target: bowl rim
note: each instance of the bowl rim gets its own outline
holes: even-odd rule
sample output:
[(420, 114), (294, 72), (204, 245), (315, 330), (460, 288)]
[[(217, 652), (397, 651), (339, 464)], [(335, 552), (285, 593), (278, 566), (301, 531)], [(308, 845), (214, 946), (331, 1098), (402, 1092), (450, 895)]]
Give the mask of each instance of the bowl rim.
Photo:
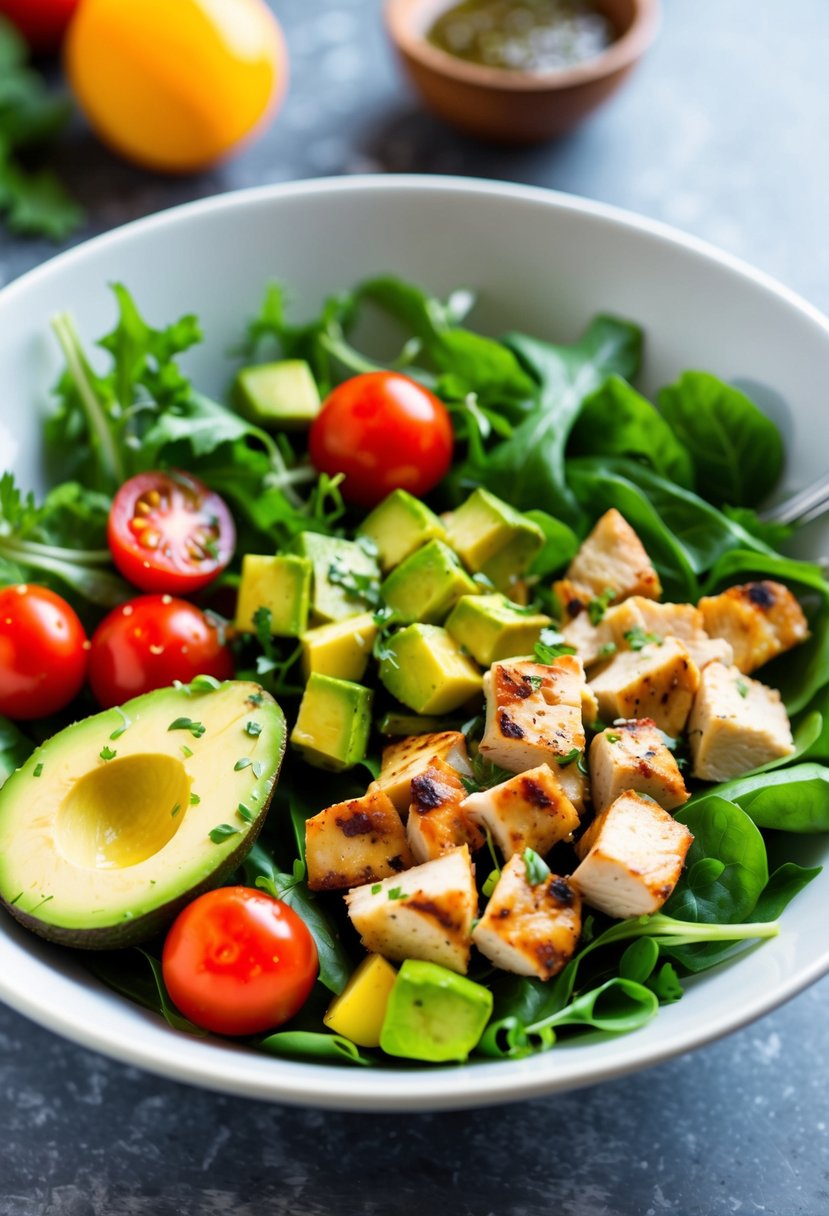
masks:
[[(659, 1044), (650, 1043), (648, 1034), (625, 1036), (625, 1052), (617, 1052), (609, 1062), (569, 1048), (514, 1065), (507, 1061), (492, 1061), (458, 1071), (457, 1066), (408, 1070), (368, 1070), (303, 1063), (272, 1057), (267, 1068), (262, 1056), (238, 1045), (186, 1038), (188, 1050), (182, 1051), (181, 1035), (150, 1014), (130, 1005), (131, 1012), (143, 1018), (150, 1032), (138, 1038), (103, 1019), (88, 1023), (80, 1010), (62, 1006), (43, 991), (31, 992), (15, 983), (13, 971), (0, 970), (0, 1000), (42, 1026), (82, 1046), (169, 1079), (240, 1096), (289, 1104), (361, 1111), (398, 1111), (455, 1109), (529, 1099), (615, 1079), (708, 1044), (770, 1012), (829, 972), (829, 942), (806, 965), (747, 1006), (713, 1019), (700, 1019), (693, 1033), (665, 1034)], [(472, 178), (416, 175), (355, 175), (252, 187), (186, 203), (136, 220), (87, 240), (39, 265), (0, 289), (0, 307), (10, 306), (33, 285), (85, 259), (89, 250), (114, 249), (143, 235), (209, 216), (292, 198), (366, 193), (388, 194), (416, 192), (521, 201), (569, 214), (590, 216), (611, 227), (653, 238), (659, 243), (681, 249), (724, 268), (783, 301), (829, 341), (829, 319), (805, 299), (764, 272), (700, 239), (663, 223), (608, 204), (539, 187)], [(108, 991), (93, 979), (87, 994)], [(60, 974), (61, 981), (76, 987), (76, 981)], [(784, 919), (779, 940), (788, 934)]]
[(656, 38), (661, 25), (661, 0), (632, 0), (634, 14), (630, 26), (600, 54), (568, 67), (536, 72), (491, 67), (468, 62), (431, 44), (421, 32), (415, 29), (413, 19), (422, 8), (435, 6), (435, 0), (384, 0), (383, 16), (387, 34), (402, 55), (425, 69), (460, 85), (507, 94), (557, 93), (606, 79), (630, 68), (647, 50)]

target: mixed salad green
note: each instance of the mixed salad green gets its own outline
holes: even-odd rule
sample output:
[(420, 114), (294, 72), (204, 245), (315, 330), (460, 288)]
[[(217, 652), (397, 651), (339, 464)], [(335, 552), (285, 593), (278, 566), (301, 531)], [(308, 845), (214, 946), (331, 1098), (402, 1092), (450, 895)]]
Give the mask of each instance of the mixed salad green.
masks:
[[(829, 831), (829, 586), (818, 566), (783, 554), (791, 530), (762, 522), (755, 510), (779, 480), (784, 454), (779, 431), (741, 391), (702, 371), (687, 371), (650, 401), (635, 388), (644, 338), (635, 322), (599, 315), (573, 345), (557, 345), (522, 333), (488, 338), (465, 325), (475, 297), (465, 290), (440, 300), (394, 277), (379, 277), (330, 298), (311, 322), (290, 321), (284, 288), (272, 284), (232, 358), (249, 367), (278, 361), (307, 364), (321, 399), (356, 377), (387, 370), (403, 373), (444, 402), (454, 430), (451, 465), (434, 485), (434, 450), (421, 460), (427, 505), (437, 514), (453, 511), (481, 487), (540, 528), (544, 540), (521, 582), (514, 610), (561, 619), (552, 580), (562, 576), (598, 517), (614, 508), (642, 540), (668, 601), (687, 604), (749, 580), (775, 580), (793, 591), (808, 619), (809, 639), (764, 667), (763, 680), (779, 689), (793, 726), (794, 750), (756, 771), (713, 786), (686, 777), (692, 797), (675, 815), (694, 835), (681, 877), (661, 911), (620, 921), (594, 911), (584, 919), (577, 951), (551, 980), (508, 973), (475, 954), (468, 978), (492, 993), (491, 1015), (470, 1058), (517, 1057), (550, 1048), (559, 1036), (619, 1033), (635, 1029), (682, 995), (686, 978), (723, 963), (775, 933), (777, 917), (819, 870), (796, 865), (790, 835)], [(112, 560), (112, 502), (126, 482), (152, 470), (173, 470), (198, 479), (229, 504), (236, 528), (236, 557), (209, 585), (190, 595), (232, 657), (237, 679), (256, 682), (281, 704), (291, 725), (307, 685), (298, 638), (274, 636), (270, 611), (255, 612), (250, 631), (230, 628), (244, 554), (298, 553), (308, 535), (354, 540), (367, 513), (358, 478), (313, 466), (305, 429), (267, 428), (229, 390), (227, 404), (201, 394), (182, 369), (179, 358), (202, 338), (196, 316), (156, 329), (145, 320), (127, 289), (117, 285), (117, 324), (99, 343), (108, 367), (85, 350), (66, 314), (53, 322), (66, 361), (43, 439), (53, 487), (39, 503), (18, 488), (12, 469), (0, 476), (0, 588), (36, 583), (68, 599), (88, 632), (136, 594)], [(326, 1029), (322, 1020), (333, 994), (342, 993), (363, 954), (339, 892), (309, 889), (305, 856), (306, 822), (326, 807), (361, 798), (379, 770), (381, 748), (397, 736), (439, 730), (462, 731), (472, 759), (468, 790), (487, 790), (510, 777), (477, 750), (485, 724), (475, 704), (439, 715), (419, 728), (376, 675), (406, 624), (385, 600), (377, 567), (331, 566), (332, 580), (357, 614), (372, 614), (376, 635), (364, 685), (373, 692), (368, 746), (341, 772), (308, 764), (308, 749), (289, 748), (261, 836), (226, 881), (266, 890), (294, 910), (311, 932), (319, 959), (318, 979), (300, 1011), (276, 1032), (250, 1042), (277, 1054), (373, 1066), (391, 1058)], [(106, 983), (187, 1031), (204, 1033), (173, 1005), (162, 978), (160, 938), (89, 957), (89, 967)], [(96, 699), (86, 685), (68, 709), (0, 720), (0, 784), (65, 723), (96, 711)], [(369, 356), (354, 341), (379, 313), (400, 335), (392, 357)], [(490, 840), (477, 859), (478, 884), (485, 901), (503, 865)], [(572, 651), (554, 626), (542, 632), (535, 660), (547, 664)], [(549, 870), (530, 849), (524, 863), (539, 883)], [(195, 707), (216, 681), (192, 684), (182, 677)], [(116, 703), (105, 676), (93, 685), (100, 705)], [(383, 438), (380, 463), (409, 436)], [(687, 764), (687, 740), (670, 740), (682, 768)], [(208, 535), (199, 559), (215, 555)], [(478, 585), (486, 593), (498, 591), (484, 575)]]

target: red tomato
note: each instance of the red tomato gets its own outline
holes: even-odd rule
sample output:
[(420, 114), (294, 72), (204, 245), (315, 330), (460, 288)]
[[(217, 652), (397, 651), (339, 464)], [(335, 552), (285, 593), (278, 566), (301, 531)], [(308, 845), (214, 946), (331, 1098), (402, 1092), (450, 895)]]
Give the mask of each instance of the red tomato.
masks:
[(65, 707), (80, 691), (86, 675), (89, 645), (83, 626), (71, 606), (57, 594), (44, 587), (22, 584), (0, 589), (0, 714), (26, 720), (47, 716)]
[(261, 891), (238, 886), (221, 888), (202, 895), (182, 910), (168, 933), (163, 950), (162, 965), (164, 980), (173, 1002), (186, 1017), (203, 1028), (225, 1035), (246, 1035), (264, 1032), (289, 1020), (299, 1011), (311, 992), (319, 970), (316, 945), (306, 925), (290, 907)]
[(176, 471), (160, 472), (140, 473), (126, 482), (116, 494), (109, 514), (108, 539), (114, 562), (124, 577), (142, 591), (191, 595), (209, 584), (230, 562), (235, 546), (235, 525), (224, 500), (192, 475)]
[(230, 649), (224, 642), (216, 625), (199, 609), (191, 603), (165, 595), (149, 595), (135, 598), (113, 610), (101, 623), (93, 635), (89, 660), (89, 681), (94, 694), (102, 708), (109, 708), (135, 696), (169, 685), (176, 679), (187, 683), (199, 674), (211, 675), (220, 680), (232, 678), (234, 670)]
[(373, 506), (398, 487), (420, 496), (431, 490), (444, 476), (450, 467), (453, 448), (453, 431), (448, 412), (440, 400), (410, 378), (395, 372), (373, 372), (350, 378), (331, 392), (311, 428), (309, 442), (311, 459), (317, 470), (330, 474), (345, 473), (342, 492), (349, 501), (368, 507)]
[(0, 15), (7, 18), (16, 25), (31, 47), (37, 51), (48, 51), (57, 50), (70, 19), (80, 0), (0, 0)]

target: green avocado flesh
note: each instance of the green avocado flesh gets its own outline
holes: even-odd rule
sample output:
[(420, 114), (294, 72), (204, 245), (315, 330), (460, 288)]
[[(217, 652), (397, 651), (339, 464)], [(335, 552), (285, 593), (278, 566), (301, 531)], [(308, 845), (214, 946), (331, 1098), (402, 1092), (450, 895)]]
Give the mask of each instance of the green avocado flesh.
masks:
[(286, 734), (284, 715), (275, 701), (256, 684), (231, 681), (212, 687), (208, 683), (159, 690), (71, 725), (40, 746), (0, 790), (0, 900), (23, 925), (47, 939), (76, 947), (108, 949), (134, 944), (161, 930), (189, 900), (221, 882), (241, 861), (254, 842), (266, 814), (284, 754)]

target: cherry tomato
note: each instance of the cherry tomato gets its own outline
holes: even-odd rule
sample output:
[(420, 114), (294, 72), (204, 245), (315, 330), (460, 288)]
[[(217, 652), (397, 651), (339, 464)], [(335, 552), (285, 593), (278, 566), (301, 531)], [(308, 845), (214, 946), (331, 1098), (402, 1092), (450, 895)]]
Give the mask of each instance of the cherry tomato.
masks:
[(101, 623), (93, 635), (89, 657), (89, 681), (96, 699), (104, 709), (117, 705), (130, 698), (169, 685), (176, 679), (187, 683), (199, 674), (211, 675), (220, 680), (232, 678), (234, 671), (232, 656), (217, 627), (203, 612), (191, 603), (165, 595), (148, 595), (135, 598), (113, 610)]
[(52, 51), (57, 49), (79, 0), (0, 0), (0, 15), (9, 19), (21, 32), (33, 50), (44, 52)]
[(238, 886), (221, 888), (200, 896), (180, 913), (166, 937), (162, 959), (163, 977), (173, 1002), (186, 1017), (203, 1028), (225, 1035), (254, 1035), (278, 1026), (292, 1018), (307, 1000), (319, 971), (316, 945), (306, 925), (290, 907), (261, 891)]
[(223, 499), (190, 474), (171, 472), (143, 472), (127, 481), (116, 494), (109, 514), (108, 539), (114, 562), (125, 578), (143, 591), (190, 595), (208, 585), (227, 565), (232, 558), (236, 540), (233, 519)]
[(46, 716), (66, 707), (79, 692), (85, 679), (89, 652), (89, 643), (82, 625), (72, 607), (57, 594), (44, 587), (22, 584), (0, 589), (0, 714), (16, 719), (27, 720)]
[(280, 26), (263, 0), (84, 0), (69, 30), (65, 48), (65, 63), (71, 86), (83, 111), (99, 137), (117, 152), (150, 169), (175, 173), (192, 172), (212, 164), (269, 117), (279, 104), (287, 82), (287, 54)]
[(365, 506), (373, 506), (398, 487), (417, 495), (425, 494), (439, 482), (449, 469), (453, 448), (453, 430), (447, 410), (437, 397), (408, 377), (394, 372), (373, 372), (350, 378), (332, 391), (312, 425), (309, 441), (311, 459), (317, 470), (330, 474), (345, 473), (342, 491), (347, 500)]

